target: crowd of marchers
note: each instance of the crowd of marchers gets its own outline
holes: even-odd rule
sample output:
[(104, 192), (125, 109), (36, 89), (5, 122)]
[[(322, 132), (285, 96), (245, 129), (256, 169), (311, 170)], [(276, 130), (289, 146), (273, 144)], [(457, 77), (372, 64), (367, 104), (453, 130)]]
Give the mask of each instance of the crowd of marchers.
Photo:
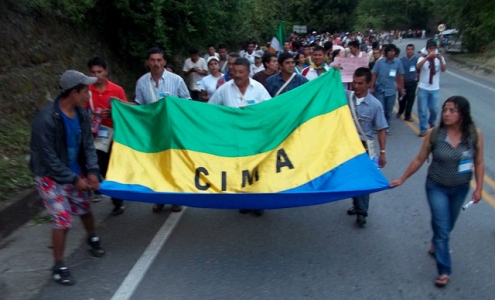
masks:
[[(476, 178), (476, 187), (472, 197), (474, 202), (480, 201), (483, 184), (483, 137), (471, 119), (469, 103), (465, 98), (457, 96), (447, 99), (441, 106), (439, 96), (440, 74), (446, 70), (446, 61), (439, 52), (435, 40), (428, 40), (419, 57), (413, 44), (408, 44), (404, 56), (393, 43), (384, 43), (385, 35), (339, 34), (318, 34), (314, 32), (306, 36), (293, 33), (278, 52), (270, 52), (268, 47), (259, 47), (255, 41), (247, 41), (239, 51), (229, 51), (225, 45), (208, 45), (203, 56), (197, 48), (190, 48), (189, 56), (182, 64), (181, 72), (169, 64), (162, 49), (155, 47), (149, 49), (146, 60), (149, 71), (137, 80), (133, 99), (128, 99), (123, 88), (107, 79), (109, 67), (104, 59), (95, 57), (88, 61), (88, 76), (75, 70), (67, 70), (59, 79), (60, 95), (37, 115), (33, 123), (30, 164), (39, 194), (53, 221), (52, 237), (54, 262), (53, 279), (62, 285), (73, 285), (75, 281), (64, 262), (64, 245), (75, 215), (80, 217), (87, 232), (87, 241), (94, 256), (101, 258), (105, 253), (95, 229), (90, 202), (100, 200), (99, 184), (106, 175), (112, 150), (113, 127), (111, 98), (135, 105), (146, 105), (159, 101), (166, 101), (169, 96), (206, 103), (201, 105), (221, 105), (239, 109), (266, 101), (316, 79), (332, 69), (338, 73), (341, 67), (335, 60), (338, 56), (352, 59), (368, 57), (368, 66), (355, 69), (352, 82), (343, 84), (356, 129), (365, 150), (379, 168), (386, 166), (386, 136), (391, 133), (390, 128), (394, 105), (400, 103), (396, 117), (412, 123), (412, 107), (417, 97), (420, 137), (424, 137), (422, 149), (401, 178), (392, 182), (392, 186), (399, 186), (422, 165), (431, 152), (433, 158), (428, 172), (426, 191), (431, 210), (433, 235), (430, 252), (436, 259), (439, 275), (435, 282), (436, 286), (445, 286), (450, 279), (451, 267), (448, 240), (468, 190), (473, 172)], [(356, 224), (362, 228), (367, 222), (370, 195), (361, 195), (353, 198), (353, 205), (346, 213), (356, 216)], [(125, 211), (124, 200), (112, 198), (114, 216), (120, 215)], [(261, 216), (265, 211), (241, 209), (240, 213)], [(164, 209), (164, 204), (154, 204), (151, 211), (158, 213)], [(171, 205), (171, 212), (182, 211), (181, 205)], [(378, 147), (373, 144), (377, 135)]]

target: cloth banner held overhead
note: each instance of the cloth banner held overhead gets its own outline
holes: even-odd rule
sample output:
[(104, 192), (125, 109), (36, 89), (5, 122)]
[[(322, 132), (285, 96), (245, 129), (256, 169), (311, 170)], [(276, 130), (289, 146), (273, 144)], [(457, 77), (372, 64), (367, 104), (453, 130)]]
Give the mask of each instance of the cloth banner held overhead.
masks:
[(117, 101), (112, 102), (112, 114), (115, 127), (113, 148), (106, 180), (101, 185), (101, 193), (122, 199), (154, 203), (171, 203), (195, 207), (220, 208), (270, 209), (314, 205), (374, 192), (388, 188), (388, 182), (368, 157), (358, 136), (347, 102), (338, 71), (332, 70), (312, 81), (265, 102), (240, 109), (208, 104), (171, 97), (143, 106), (133, 106)]
[(356, 70), (357, 69), (361, 67), (369, 68), (369, 59), (371, 59), (367, 56), (366, 56), (358, 58), (359, 57), (336, 57), (334, 61), (336, 63), (341, 65), (341, 72), (342, 82), (347, 83), (352, 82), (353, 80), (353, 75)]

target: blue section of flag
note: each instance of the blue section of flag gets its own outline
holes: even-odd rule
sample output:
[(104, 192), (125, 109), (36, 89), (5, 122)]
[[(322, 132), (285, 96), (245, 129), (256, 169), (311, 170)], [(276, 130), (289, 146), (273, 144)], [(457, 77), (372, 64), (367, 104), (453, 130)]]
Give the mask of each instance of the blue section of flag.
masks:
[(319, 177), (301, 186), (278, 193), (179, 193), (157, 192), (140, 185), (121, 184), (116, 182), (106, 181), (101, 184), (101, 192), (109, 196), (121, 199), (134, 201), (165, 204), (172, 204), (203, 208), (234, 209), (274, 209), (305, 206), (316, 205), (348, 198), (355, 196), (377, 192), (389, 188), (388, 181), (375, 166), (365, 152), (342, 164)]

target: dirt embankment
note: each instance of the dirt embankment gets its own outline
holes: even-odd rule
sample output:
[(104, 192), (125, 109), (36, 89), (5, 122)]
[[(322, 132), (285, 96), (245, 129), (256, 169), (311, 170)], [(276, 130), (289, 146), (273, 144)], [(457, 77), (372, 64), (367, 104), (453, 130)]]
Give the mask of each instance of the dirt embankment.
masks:
[(65, 69), (76, 69), (87, 73), (87, 61), (94, 56), (102, 56), (109, 61), (111, 74), (110, 79), (123, 86), (129, 98), (133, 93), (133, 85), (136, 77), (126, 64), (117, 57), (115, 49), (110, 49), (102, 38), (97, 29), (90, 26), (75, 26), (68, 21), (60, 20), (34, 13), (28, 13), (17, 10), (2, 1), (0, 5), (0, 150), (0, 203), (27, 186), (32, 185), (32, 177), (27, 167), (27, 156), (29, 152), (30, 124), (35, 113), (49, 101), (53, 100), (58, 94), (58, 78)]

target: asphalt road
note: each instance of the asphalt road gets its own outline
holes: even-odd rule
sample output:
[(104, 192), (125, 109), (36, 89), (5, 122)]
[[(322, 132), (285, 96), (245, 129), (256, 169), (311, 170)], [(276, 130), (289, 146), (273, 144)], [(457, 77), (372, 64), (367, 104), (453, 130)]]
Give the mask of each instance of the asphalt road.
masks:
[[(216, 299), (494, 299), (495, 253), (494, 185), (490, 178), (495, 178), (494, 159), (493, 155), (495, 127), (491, 117), (494, 110), (492, 99), (495, 85), (492, 81), (473, 76), (448, 63), (448, 72), (441, 75), (441, 100), (453, 95), (464, 95), (471, 101), (473, 118), (485, 135), (485, 158), (487, 178), (485, 200), (462, 213), (451, 237), (453, 272), (451, 281), (445, 289), (437, 289), (433, 284), (436, 274), (435, 262), (427, 253), (432, 233), (429, 224), (430, 217), (424, 190), (426, 164), (401, 187), (372, 195), (367, 226), (362, 229), (355, 226), (355, 218), (345, 214), (351, 203), (350, 199), (312, 207), (266, 211), (265, 216), (242, 215), (234, 211), (189, 208), (171, 219), (168, 213), (153, 214), (149, 204), (127, 202), (127, 211), (119, 217), (105, 218), (100, 229), (107, 255), (101, 259), (89, 259), (85, 244), (78, 247), (67, 260), (79, 284), (71, 287), (63, 287), (49, 280), (49, 270), (45, 270), (44, 285), (31, 299)], [(422, 141), (417, 135), (417, 121), (412, 124), (393, 118), (391, 126), (393, 135), (387, 137), (387, 165), (382, 171), (389, 180), (399, 177), (420, 148)], [(404, 40), (399, 46), (403, 47), (411, 41), (421, 48), (426, 40)], [(109, 203), (97, 203), (94, 208), (109, 210)]]

